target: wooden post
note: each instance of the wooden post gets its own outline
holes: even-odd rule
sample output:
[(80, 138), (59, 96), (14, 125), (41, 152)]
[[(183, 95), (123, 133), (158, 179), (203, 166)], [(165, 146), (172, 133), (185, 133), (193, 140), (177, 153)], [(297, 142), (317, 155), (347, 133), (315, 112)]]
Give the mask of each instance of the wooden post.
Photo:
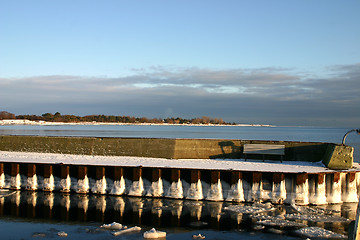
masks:
[(104, 178), (103, 177), (105, 176), (105, 167), (96, 167), (96, 180), (100, 180)]
[(42, 177), (46, 178), (50, 178), (52, 176), (53, 172), (53, 166), (51, 165), (44, 165), (44, 176)]
[(114, 167), (114, 181), (120, 181), (124, 174), (124, 171), (122, 167)]
[(200, 180), (201, 176), (201, 174), (200, 170), (191, 170), (191, 183), (196, 183)]
[(13, 189), (21, 189), (20, 169), (20, 165), (16, 163), (12, 163), (11, 166), (11, 177), (10, 188)]
[(78, 166), (78, 184), (76, 192), (79, 193), (88, 193), (89, 191), (89, 181), (87, 176), (88, 168), (85, 166)]
[(36, 165), (34, 164), (28, 164), (27, 169), (28, 169), (27, 176), (27, 181), (26, 190), (37, 190), (37, 182), (36, 169)]
[(138, 168), (134, 168), (133, 171), (133, 181), (139, 181), (142, 175), (142, 167), (136, 167)]
[(78, 179), (81, 180), (85, 179), (87, 176), (87, 172), (88, 168), (85, 166), (79, 166), (78, 169)]
[(43, 171), (44, 170), (43, 176), (44, 178), (44, 182), (43, 191), (50, 191), (50, 192), (54, 189), (55, 185), (54, 184), (53, 169), (52, 165), (44, 165)]
[(152, 170), (152, 182), (156, 182), (160, 180), (158, 179), (160, 179), (162, 174), (161, 169), (155, 168), (153, 169)]
[(220, 179), (220, 171), (211, 171), (211, 181), (210, 179), (211, 184), (217, 184)]
[(178, 179), (179, 181), (181, 175), (180, 174), (180, 169), (171, 169), (171, 182), (178, 182)]
[(70, 172), (70, 167), (67, 165), (61, 165), (60, 174), (61, 182), (60, 187), (60, 191), (63, 192), (70, 192), (71, 185)]

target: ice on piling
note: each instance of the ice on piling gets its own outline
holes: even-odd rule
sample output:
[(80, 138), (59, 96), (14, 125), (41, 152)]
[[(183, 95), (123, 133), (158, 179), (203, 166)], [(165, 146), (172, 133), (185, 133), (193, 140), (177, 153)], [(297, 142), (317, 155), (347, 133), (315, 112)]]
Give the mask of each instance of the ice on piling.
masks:
[(139, 181), (133, 181), (130, 189), (128, 195), (131, 196), (143, 196), (145, 190), (144, 185), (142, 178), (141, 176), (139, 179)]
[(126, 187), (125, 180), (123, 176), (122, 175), (120, 180), (118, 180), (114, 181), (113, 185), (111, 189), (110, 194), (117, 195), (121, 195), (125, 193)]
[(158, 197), (162, 197), (164, 193), (164, 191), (163, 182), (161, 178), (159, 178), (158, 181), (154, 182), (151, 183), (151, 186), (147, 194), (145, 195), (147, 196)]
[(172, 182), (166, 194), (166, 197), (178, 199), (180, 199), (184, 197), (183, 190), (183, 185), (181, 180), (179, 178), (176, 182)]

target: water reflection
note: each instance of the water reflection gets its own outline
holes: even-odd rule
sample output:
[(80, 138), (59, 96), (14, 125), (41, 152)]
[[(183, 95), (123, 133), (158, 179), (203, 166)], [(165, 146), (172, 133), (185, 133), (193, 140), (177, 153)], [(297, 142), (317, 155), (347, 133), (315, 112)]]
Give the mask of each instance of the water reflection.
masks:
[[(355, 217), (357, 204), (325, 205), (321, 208), (304, 206), (295, 208), (291, 206), (281, 205), (273, 205), (269, 203), (261, 204), (234, 204), (227, 202), (214, 202), (171, 199), (94, 195), (25, 191), (17, 191), (11, 195), (0, 198), (0, 217), (15, 217), (30, 222), (47, 220), (66, 222), (91, 222), (106, 223), (117, 222), (128, 225), (135, 225), (151, 227), (171, 228), (196, 229), (233, 230), (250, 231), (269, 231), (290, 234), (295, 227), (288, 225), (289, 219), (293, 218), (292, 222), (301, 223), (307, 226), (315, 226), (343, 234), (347, 234), (348, 225)], [(310, 217), (318, 215), (322, 216), (321, 221)], [(277, 226), (266, 222), (266, 221), (282, 223)], [(326, 213), (328, 217), (324, 220)]]

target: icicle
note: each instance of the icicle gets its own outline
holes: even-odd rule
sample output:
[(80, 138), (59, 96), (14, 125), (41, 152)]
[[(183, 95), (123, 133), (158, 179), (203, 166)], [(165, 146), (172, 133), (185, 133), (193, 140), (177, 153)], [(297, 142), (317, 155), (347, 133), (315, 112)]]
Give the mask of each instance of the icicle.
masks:
[(122, 175), (121, 178), (122, 179), (115, 181), (114, 182), (114, 183), (110, 192), (110, 194), (117, 195), (121, 195), (125, 193), (126, 186), (125, 184), (125, 180)]
[(272, 203), (281, 204), (283, 203), (287, 196), (285, 180), (284, 178), (280, 183), (272, 183), (272, 190), (271, 199)]
[(147, 194), (145, 195), (147, 196), (158, 197), (162, 197), (164, 193), (163, 182), (161, 178), (159, 178), (158, 181), (154, 182), (152, 182), (151, 186)]
[(93, 193), (102, 194), (106, 194), (107, 182), (105, 176), (102, 177), (104, 178), (96, 180), (94, 185), (91, 190)]
[(139, 179), (139, 181), (133, 181), (129, 192), (128, 195), (131, 196), (143, 196), (144, 192), (144, 186), (143, 181), (141, 176)]
[(177, 182), (172, 182), (166, 194), (166, 197), (178, 199), (180, 199), (184, 197), (183, 194), (183, 187), (182, 183), (180, 179), (179, 178)]
[(61, 179), (60, 181), (59, 188), (60, 186), (60, 191), (63, 192), (70, 192), (71, 188), (71, 179), (69, 175), (66, 175), (68, 176), (64, 179)]
[(238, 179), (238, 182), (234, 184), (232, 184), (231, 188), (228, 193), (228, 195), (226, 199), (226, 201), (242, 202), (245, 201), (244, 197), (244, 193), (242, 179)]
[(13, 189), (21, 189), (21, 177), (19, 173), (15, 176), (11, 176), (10, 181), (10, 187)]
[(85, 179), (78, 179), (77, 184), (76, 192), (79, 193), (88, 193), (89, 191), (89, 180), (86, 174), (84, 178)]
[(222, 201), (225, 199), (223, 198), (222, 185), (220, 180), (219, 178), (217, 183), (212, 183), (210, 186), (210, 188), (207, 194), (206, 200), (215, 201)]
[(54, 176), (51, 174), (49, 178), (44, 178), (43, 183), (43, 190), (46, 191), (53, 191), (55, 187), (54, 180)]
[(196, 200), (200, 200), (204, 198), (202, 188), (202, 184), (200, 180), (200, 179), (195, 183), (191, 183), (190, 187), (187, 192), (186, 199)]

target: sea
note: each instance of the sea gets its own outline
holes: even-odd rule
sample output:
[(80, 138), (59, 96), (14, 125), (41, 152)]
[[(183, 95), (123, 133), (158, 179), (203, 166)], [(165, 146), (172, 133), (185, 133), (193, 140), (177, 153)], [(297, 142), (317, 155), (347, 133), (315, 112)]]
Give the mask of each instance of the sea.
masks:
[[(106, 196), (35, 192), (27, 191), (13, 191), (1, 190), (0, 195), (0, 239), (144, 239), (144, 233), (154, 228), (167, 234), (166, 239), (225, 239), (307, 239), (342, 239), (346, 237), (350, 223), (355, 218), (357, 203), (340, 204), (321, 206), (304, 206), (272, 205), (268, 203), (258, 203), (254, 204), (180, 200), (118, 196)], [(70, 136), (141, 138), (183, 138), (216, 139), (269, 140), (288, 141), (341, 143), (345, 133), (351, 129), (341, 128), (278, 126), (205, 126), (181, 125), (5, 125), (0, 127), (0, 135)], [(353, 132), (348, 135), (345, 144), (354, 147), (354, 162), (360, 162), (360, 136)], [(119, 223), (128, 228), (138, 226), (142, 230), (114, 236), (115, 231), (103, 227), (114, 222)]]

